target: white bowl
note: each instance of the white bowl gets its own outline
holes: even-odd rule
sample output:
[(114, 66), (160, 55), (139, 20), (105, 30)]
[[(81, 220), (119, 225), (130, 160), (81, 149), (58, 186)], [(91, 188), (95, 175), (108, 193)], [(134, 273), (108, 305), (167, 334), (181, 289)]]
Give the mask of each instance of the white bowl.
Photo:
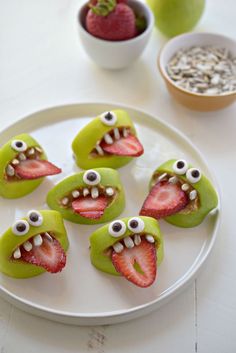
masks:
[(131, 64), (141, 55), (147, 44), (154, 25), (154, 17), (149, 7), (145, 4), (137, 0), (128, 0), (128, 5), (134, 9), (136, 13), (144, 16), (147, 23), (147, 27), (143, 33), (132, 39), (121, 41), (108, 41), (97, 38), (88, 33), (85, 28), (85, 19), (88, 7), (86, 2), (80, 9), (78, 15), (78, 20), (79, 34), (85, 50), (92, 60), (96, 62), (97, 65), (107, 69), (119, 69), (127, 67)]
[(221, 109), (235, 102), (236, 98), (236, 91), (229, 92), (219, 95), (211, 95), (195, 93), (178, 86), (169, 76), (166, 69), (168, 63), (175, 53), (181, 49), (188, 48), (195, 46), (212, 46), (218, 48), (227, 48), (235, 58), (236, 56), (236, 44), (235, 40), (220, 34), (208, 33), (187, 33), (175, 37), (167, 42), (159, 54), (158, 63), (159, 69), (169, 91), (173, 98), (190, 109), (202, 111), (211, 111)]

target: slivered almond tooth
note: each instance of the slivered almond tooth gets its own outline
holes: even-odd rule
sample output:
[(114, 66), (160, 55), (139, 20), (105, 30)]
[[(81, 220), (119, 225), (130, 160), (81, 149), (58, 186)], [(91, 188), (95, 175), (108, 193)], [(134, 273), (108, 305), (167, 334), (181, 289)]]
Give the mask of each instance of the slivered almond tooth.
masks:
[(25, 241), (27, 242), (23, 243), (23, 248), (27, 251), (29, 252), (32, 248), (33, 247), (30, 241)]
[(171, 177), (170, 176), (169, 181), (170, 183), (175, 184), (178, 182), (178, 178), (175, 176)]
[(104, 154), (104, 152), (102, 148), (98, 143), (95, 148), (98, 154), (103, 156)]
[(21, 252), (19, 247), (14, 251), (13, 255), (14, 259), (18, 259), (21, 258)]
[(96, 199), (99, 195), (99, 191), (97, 187), (92, 187), (91, 191), (91, 195), (93, 199)]
[(90, 193), (88, 188), (84, 188), (83, 191), (83, 195), (85, 198), (88, 194), (89, 196), (89, 192)]
[(80, 192), (78, 190), (74, 190), (73, 192), (72, 190), (72, 194), (73, 198), (78, 198), (80, 196)]
[(124, 137), (126, 137), (124, 138), (128, 137), (128, 130), (125, 128), (123, 128), (122, 132)]
[(112, 187), (108, 187), (107, 189), (106, 187), (106, 194), (109, 196), (113, 196), (114, 195), (114, 191)]
[(38, 246), (42, 245), (43, 241), (42, 236), (39, 234), (37, 234), (37, 235), (33, 237), (33, 242), (34, 246)]
[(137, 247), (141, 242), (141, 238), (139, 234), (135, 234), (134, 237), (134, 242)]
[(146, 240), (150, 243), (154, 243), (155, 241), (155, 240), (153, 236), (148, 234), (148, 235), (145, 236)]
[(42, 153), (43, 152), (42, 148), (41, 148), (37, 146), (35, 147), (36, 151), (39, 151), (37, 152)]
[(129, 237), (126, 237), (123, 239), (124, 243), (127, 248), (133, 248), (134, 247), (134, 243), (131, 237), (127, 236)]
[(15, 170), (9, 163), (6, 168), (6, 174), (9, 176), (14, 176), (15, 174)]
[(107, 133), (104, 135), (104, 139), (107, 144), (113, 144), (113, 140), (111, 136)]
[(113, 132), (114, 130), (114, 136), (116, 140), (119, 140), (120, 138), (120, 133), (118, 128), (114, 128)]
[(187, 191), (189, 189), (189, 185), (186, 183), (182, 185), (181, 188), (183, 191)]
[(21, 152), (18, 157), (20, 161), (25, 161), (27, 158), (25, 154)]
[(158, 178), (158, 181), (160, 181), (164, 179), (167, 175), (167, 173), (165, 173), (161, 174)]
[(197, 195), (197, 191), (196, 190), (192, 190), (189, 194), (189, 199), (192, 200), (196, 199)]
[(11, 163), (13, 165), (17, 165), (21, 162), (17, 159), (13, 159)]
[(118, 242), (114, 244), (113, 247), (114, 251), (117, 253), (121, 253), (123, 251), (124, 247), (122, 243)]
[(31, 156), (35, 153), (35, 149), (33, 147), (31, 148), (27, 151), (27, 155)]
[(47, 232), (45, 232), (45, 237), (50, 241), (54, 240), (53, 239), (49, 233)]
[(69, 201), (68, 197), (64, 197), (61, 202), (62, 202), (62, 203), (65, 207), (69, 202)]

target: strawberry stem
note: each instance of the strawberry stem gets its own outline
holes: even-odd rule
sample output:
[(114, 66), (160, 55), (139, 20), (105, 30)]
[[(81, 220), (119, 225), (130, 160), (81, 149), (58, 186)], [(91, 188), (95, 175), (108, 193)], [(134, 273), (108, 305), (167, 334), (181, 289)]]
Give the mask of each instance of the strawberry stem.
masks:
[(104, 16), (104, 17), (109, 15), (115, 8), (117, 4), (116, 0), (98, 0), (96, 4), (97, 5), (93, 5), (93, 3), (89, 3), (89, 7), (96, 15), (100, 16)]
[(139, 32), (140, 33), (144, 31), (146, 29), (147, 25), (145, 17), (141, 16), (137, 16), (135, 21), (136, 27)]

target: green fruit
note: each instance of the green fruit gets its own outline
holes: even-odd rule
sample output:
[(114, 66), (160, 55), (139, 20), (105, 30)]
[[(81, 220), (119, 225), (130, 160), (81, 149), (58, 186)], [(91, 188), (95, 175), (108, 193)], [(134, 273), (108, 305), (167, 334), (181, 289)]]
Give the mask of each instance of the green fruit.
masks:
[[(0, 238), (0, 271), (7, 275), (11, 277), (18, 278), (26, 278), (36, 276), (40, 274), (45, 272), (45, 269), (39, 266), (38, 266), (18, 260), (15, 260), (12, 256), (13, 252), (21, 245), (31, 238), (38, 234), (48, 232), (53, 232), (54, 237), (59, 241), (62, 247), (65, 251), (69, 248), (69, 244), (66, 232), (61, 215), (57, 211), (43, 210), (39, 211), (43, 218), (43, 222), (42, 225), (36, 227), (31, 225), (27, 234), (20, 236), (14, 235), (12, 228), (9, 228)], [(27, 220), (26, 217), (22, 219)]]
[[(125, 204), (125, 196), (124, 191), (118, 172), (110, 168), (98, 168), (85, 172), (81, 172), (68, 177), (59, 183), (52, 189), (49, 192), (47, 196), (47, 202), (49, 207), (60, 212), (63, 218), (72, 222), (82, 224), (97, 224), (104, 223), (113, 219), (119, 215), (124, 210)], [(106, 188), (111, 188), (116, 192), (111, 196), (106, 196), (108, 200), (108, 205), (105, 209), (103, 215), (98, 219), (92, 219), (86, 218), (77, 213), (75, 213), (71, 205), (74, 200), (72, 193), (75, 190), (79, 191), (81, 198), (84, 198), (83, 193), (83, 189), (86, 188), (89, 190), (89, 195), (91, 195), (91, 190), (93, 186), (84, 181), (84, 176), (91, 171), (95, 171), (100, 177), (100, 181), (95, 185), (99, 190), (99, 194), (106, 195)], [(62, 200), (67, 197), (69, 201), (68, 205), (63, 205)]]
[(156, 25), (162, 33), (169, 37), (175, 36), (182, 33), (187, 32), (193, 29), (201, 17), (204, 9), (205, 4), (205, 0), (147, 0), (147, 2), (154, 13)]
[[(11, 144), (13, 140), (19, 140), (25, 142), (28, 148), (33, 147), (37, 147), (42, 148), (35, 139), (33, 139), (30, 135), (26, 134), (22, 134), (14, 137), (5, 144), (0, 150), (0, 196), (7, 198), (19, 198), (24, 196), (30, 193), (38, 187), (42, 182), (44, 178), (40, 178), (32, 180), (24, 180), (8, 181), (6, 178), (6, 167), (12, 160), (16, 158), (19, 153), (12, 148)], [(40, 155), (40, 159), (46, 160), (47, 158), (44, 152)]]
[(112, 155), (97, 156), (93, 156), (91, 152), (95, 149), (97, 142), (102, 140), (105, 134), (109, 132), (114, 128), (129, 127), (133, 135), (137, 135), (136, 134), (135, 128), (127, 112), (120, 110), (115, 110), (110, 112), (115, 114), (117, 119), (112, 125), (106, 125), (101, 119), (101, 115), (95, 118), (80, 131), (75, 138), (72, 143), (72, 148), (76, 159), (77, 165), (83, 169), (103, 167), (113, 168), (116, 169), (125, 165), (131, 161), (132, 157)]
[[(109, 224), (105, 225), (94, 232), (90, 237), (90, 246), (91, 244), (90, 253), (90, 258), (93, 265), (98, 269), (104, 272), (114, 275), (120, 275), (116, 270), (112, 263), (111, 258), (108, 251), (116, 242), (121, 240), (128, 236), (132, 236), (135, 234), (128, 229), (127, 225), (131, 217), (121, 219), (126, 225), (126, 231), (122, 236), (118, 237), (114, 237), (109, 234)], [(138, 217), (144, 221), (145, 227), (140, 234), (141, 235), (149, 234), (153, 236), (155, 240), (157, 256), (157, 263), (159, 264), (162, 262), (164, 254), (163, 247), (163, 239), (160, 230), (158, 222), (154, 219), (150, 217)], [(137, 234), (137, 232), (134, 233)]]
[[(163, 173), (167, 173), (168, 177), (175, 176), (184, 183), (190, 184), (191, 188), (189, 190), (193, 189), (197, 191), (197, 197), (194, 201), (190, 201), (186, 208), (175, 214), (167, 217), (165, 219), (167, 222), (177, 226), (187, 228), (194, 227), (202, 223), (204, 219), (210, 211), (216, 208), (218, 204), (218, 197), (216, 192), (212, 184), (206, 177), (207, 176), (202, 175), (199, 181), (195, 183), (191, 183), (186, 175), (187, 172), (182, 175), (176, 174), (173, 169), (173, 166), (176, 160), (169, 160), (156, 169), (154, 172), (150, 182), (150, 189), (155, 184), (155, 180), (158, 175), (162, 175)], [(193, 166), (189, 165), (188, 170)]]

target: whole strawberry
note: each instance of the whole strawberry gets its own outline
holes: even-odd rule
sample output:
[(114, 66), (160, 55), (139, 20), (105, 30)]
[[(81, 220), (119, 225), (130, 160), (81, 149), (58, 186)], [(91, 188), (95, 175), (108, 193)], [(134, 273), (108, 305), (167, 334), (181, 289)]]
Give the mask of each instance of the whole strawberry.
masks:
[(135, 37), (138, 33), (136, 27), (136, 20), (135, 15), (133, 11), (124, 1), (108, 0), (99, 0), (89, 4), (90, 9), (89, 10), (86, 17), (86, 28), (88, 32), (94, 36), (105, 40), (116, 41), (126, 40)]

